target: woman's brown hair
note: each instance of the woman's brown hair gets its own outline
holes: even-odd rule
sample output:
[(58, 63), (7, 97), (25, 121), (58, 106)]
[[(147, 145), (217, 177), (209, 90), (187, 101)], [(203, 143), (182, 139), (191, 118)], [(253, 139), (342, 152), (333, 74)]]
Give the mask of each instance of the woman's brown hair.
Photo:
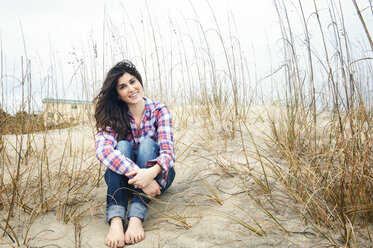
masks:
[(107, 75), (104, 81), (101, 89), (98, 95), (94, 98), (95, 104), (95, 112), (96, 126), (97, 130), (105, 130), (109, 127), (118, 133), (118, 140), (126, 138), (131, 132), (131, 128), (128, 115), (128, 107), (126, 103), (118, 98), (116, 88), (118, 80), (123, 74), (128, 73), (136, 77), (143, 87), (142, 79), (140, 74), (133, 63), (127, 60), (125, 60), (118, 63), (108, 71)]

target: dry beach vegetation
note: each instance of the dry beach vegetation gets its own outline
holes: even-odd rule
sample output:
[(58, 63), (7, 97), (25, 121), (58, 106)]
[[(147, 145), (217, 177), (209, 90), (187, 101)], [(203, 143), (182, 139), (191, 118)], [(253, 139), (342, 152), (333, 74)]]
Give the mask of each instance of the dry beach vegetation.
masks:
[[(167, 103), (173, 114), (176, 154), (176, 179), (172, 186), (164, 195), (152, 200), (149, 216), (145, 222), (146, 239), (133, 247), (373, 247), (373, 158), (372, 57), (373, 44), (364, 16), (373, 14), (371, 3), (361, 7), (353, 0), (364, 33), (360, 44), (351, 44), (344, 21), (344, 13), (340, 1), (330, 1), (327, 9), (320, 10), (316, 0), (311, 15), (304, 14), (301, 1), (295, 1), (292, 6), (285, 1), (274, 1), (282, 36), (279, 43), (282, 59), (268, 77), (276, 87), (270, 88), (275, 96), (266, 102), (257, 82), (251, 76), (251, 69), (242, 51), (240, 41), (228, 30), (230, 36), (226, 39), (213, 12), (210, 13), (216, 22), (215, 28), (205, 29), (198, 17), (192, 20), (185, 20), (184, 26), (196, 29), (201, 36), (192, 36), (181, 27), (175, 27), (178, 44), (168, 49), (161, 35), (156, 35), (157, 28), (152, 15), (148, 14), (147, 37), (151, 37), (150, 48), (144, 50), (131, 22), (126, 24), (126, 32), (131, 32), (137, 43), (135, 62), (143, 66), (146, 95)], [(105, 184), (103, 180), (104, 169), (97, 161), (93, 147), (95, 127), (93, 122), (80, 125), (65, 124), (64, 128), (44, 128), (34, 115), (20, 114), (16, 118), (6, 114), (1, 111), (0, 149), (0, 247), (104, 247), (104, 240), (108, 227), (105, 223)], [(98, 64), (101, 55), (114, 63), (119, 58), (130, 58), (126, 41), (118, 30), (108, 24), (108, 39), (112, 42), (100, 55), (95, 46), (77, 59), (76, 79), (87, 89), (91, 88), (88, 82), (100, 82), (98, 69), (111, 66)], [(22, 91), (21, 113), (31, 112), (33, 100), (30, 62), (26, 59), (19, 80)], [(297, 21), (302, 23), (302, 34), (294, 34), (288, 8), (295, 8), (299, 14)], [(220, 45), (223, 64), (210, 47), (212, 42)], [(5, 87), (7, 77), (1, 73), (1, 87)], [(172, 84), (177, 79), (181, 84)]]

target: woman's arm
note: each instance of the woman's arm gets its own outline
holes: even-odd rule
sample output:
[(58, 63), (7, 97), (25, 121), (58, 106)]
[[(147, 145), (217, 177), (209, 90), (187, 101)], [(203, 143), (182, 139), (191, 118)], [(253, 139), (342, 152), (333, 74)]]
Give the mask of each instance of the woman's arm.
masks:
[(171, 115), (166, 105), (162, 105), (156, 112), (156, 116), (151, 117), (157, 119), (156, 124), (156, 132), (160, 148), (159, 155), (156, 159), (152, 160), (146, 162), (147, 169), (140, 169), (126, 174), (127, 177), (134, 177), (127, 182), (139, 188), (143, 188), (146, 186), (155, 178), (162, 187), (165, 187), (169, 169), (173, 167), (174, 159), (174, 148), (172, 128), (172, 122)]
[(149, 168), (143, 169), (135, 170), (124, 175), (128, 176), (126, 177), (132, 178), (127, 182), (130, 184), (135, 186), (135, 187), (143, 189), (145, 187), (154, 180), (155, 177), (161, 172), (162, 168), (159, 164), (155, 164), (155, 165)]
[(146, 162), (147, 166), (153, 166), (157, 164), (161, 167), (161, 171), (157, 177), (157, 181), (161, 184), (162, 188), (166, 186), (166, 181), (168, 174), (170, 168), (172, 168), (175, 160), (174, 155), (174, 150), (173, 129), (172, 120), (170, 111), (166, 105), (162, 105), (159, 109), (157, 115), (158, 122), (157, 135), (158, 141), (160, 148), (159, 157), (154, 160)]
[(111, 170), (119, 174), (125, 175), (125, 174), (135, 170), (140, 169), (133, 161), (126, 157), (118, 150), (114, 149), (117, 142), (115, 138), (116, 132), (109, 128), (106, 132), (101, 130), (96, 134), (95, 144), (96, 156), (101, 163)]
[(142, 188), (143, 192), (150, 197), (154, 197), (161, 194), (161, 188), (157, 182), (153, 179), (152, 180), (146, 187)]

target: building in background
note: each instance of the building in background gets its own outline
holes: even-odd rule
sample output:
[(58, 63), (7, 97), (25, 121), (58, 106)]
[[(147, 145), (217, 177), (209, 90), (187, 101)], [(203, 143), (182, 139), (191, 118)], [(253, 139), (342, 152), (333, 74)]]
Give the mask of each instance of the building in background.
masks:
[(93, 101), (74, 100), (62, 99), (46, 98), (42, 99), (43, 107), (43, 117), (45, 121), (45, 125), (52, 126), (67, 122), (72, 123), (86, 123), (94, 120), (94, 106)]

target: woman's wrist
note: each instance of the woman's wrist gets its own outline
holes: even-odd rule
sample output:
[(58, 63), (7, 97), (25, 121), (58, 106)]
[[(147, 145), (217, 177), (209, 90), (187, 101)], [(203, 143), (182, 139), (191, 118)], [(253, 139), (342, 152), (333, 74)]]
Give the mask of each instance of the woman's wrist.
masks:
[(152, 178), (155, 178), (162, 170), (162, 168), (158, 163), (156, 164), (150, 168), (152, 171), (154, 177)]

